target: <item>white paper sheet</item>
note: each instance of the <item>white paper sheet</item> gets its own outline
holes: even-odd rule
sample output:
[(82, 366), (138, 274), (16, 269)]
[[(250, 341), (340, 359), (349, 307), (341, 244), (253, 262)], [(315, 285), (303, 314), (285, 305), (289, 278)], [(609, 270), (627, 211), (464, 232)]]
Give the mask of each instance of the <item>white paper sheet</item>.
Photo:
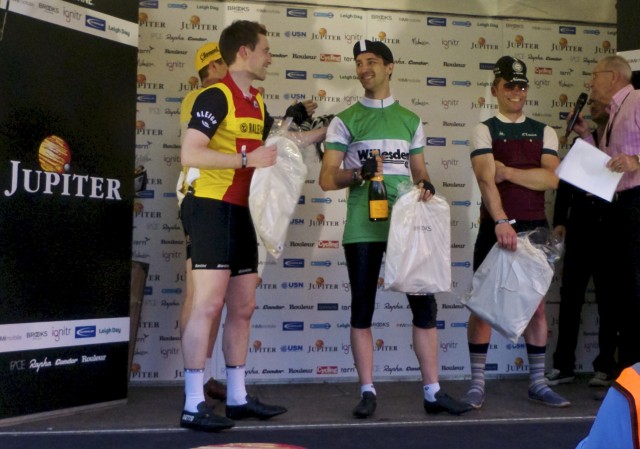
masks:
[(610, 171), (605, 165), (611, 157), (596, 147), (583, 140), (578, 138), (573, 145), (555, 172), (559, 178), (590, 193), (611, 202), (617, 186), (623, 174)]

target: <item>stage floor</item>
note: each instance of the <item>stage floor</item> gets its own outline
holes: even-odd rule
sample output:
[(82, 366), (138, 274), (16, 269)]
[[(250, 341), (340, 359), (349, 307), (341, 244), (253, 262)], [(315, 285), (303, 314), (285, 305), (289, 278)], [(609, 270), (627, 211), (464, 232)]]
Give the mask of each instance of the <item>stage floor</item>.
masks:
[[(215, 444), (247, 442), (265, 442), (300, 445), (305, 448), (378, 448), (390, 447), (385, 441), (393, 436), (398, 448), (429, 447), (439, 448), (480, 447), (507, 448), (573, 448), (587, 433), (600, 405), (605, 390), (587, 386), (588, 377), (579, 377), (576, 383), (558, 386), (553, 388), (572, 402), (572, 407), (558, 409), (541, 405), (527, 400), (527, 379), (504, 379), (487, 381), (487, 397), (483, 408), (456, 417), (447, 414), (427, 415), (423, 408), (420, 382), (377, 382), (378, 406), (374, 417), (363, 420), (354, 419), (350, 412), (358, 401), (358, 386), (354, 383), (324, 383), (273, 385), (248, 385), (249, 393), (257, 396), (264, 402), (287, 406), (290, 412), (268, 421), (247, 420), (237, 422), (236, 427), (220, 433), (209, 434), (181, 429), (178, 424), (184, 391), (181, 386), (152, 386), (132, 385), (126, 403), (91, 409), (63, 416), (51, 416), (22, 422), (0, 423), (0, 447), (25, 449), (45, 446), (55, 448), (116, 447), (120, 449), (145, 447), (162, 448), (192, 448)], [(465, 391), (468, 381), (443, 381), (440, 386), (451, 395), (459, 398)], [(215, 403), (218, 413), (224, 413), (224, 403)]]

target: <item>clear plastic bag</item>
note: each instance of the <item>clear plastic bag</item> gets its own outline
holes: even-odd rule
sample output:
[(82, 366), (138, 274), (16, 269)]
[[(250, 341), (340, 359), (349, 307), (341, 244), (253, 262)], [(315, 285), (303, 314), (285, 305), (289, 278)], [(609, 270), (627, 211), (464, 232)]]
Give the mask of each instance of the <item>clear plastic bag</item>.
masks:
[(384, 285), (386, 290), (418, 294), (423, 294), (450, 291), (451, 287), (450, 226), (450, 209), (447, 200), (437, 194), (427, 202), (419, 201), (421, 188), (414, 187), (398, 199), (393, 207), (384, 267)]
[(494, 329), (513, 342), (516, 343), (526, 328), (548, 289), (553, 277), (553, 263), (560, 257), (561, 247), (549, 231), (544, 228), (539, 228), (533, 231), (518, 233), (517, 251), (502, 249), (496, 243), (474, 275), (470, 292), (461, 299), (461, 303), (478, 316), (489, 323)]
[(539, 227), (531, 231), (518, 233), (518, 237), (527, 238), (532, 245), (540, 250), (545, 254), (550, 265), (554, 265), (561, 257), (563, 252), (564, 246), (564, 241), (552, 233), (551, 229), (543, 227)]
[(283, 252), (289, 224), (295, 208), (298, 203), (307, 174), (308, 169), (303, 160), (299, 144), (296, 140), (295, 133), (285, 132), (288, 127), (287, 123), (283, 128), (274, 127), (265, 145), (277, 144), (277, 159), (275, 165), (263, 168), (257, 168), (254, 172), (250, 187), (249, 208), (256, 232), (267, 250), (275, 259), (279, 258)]

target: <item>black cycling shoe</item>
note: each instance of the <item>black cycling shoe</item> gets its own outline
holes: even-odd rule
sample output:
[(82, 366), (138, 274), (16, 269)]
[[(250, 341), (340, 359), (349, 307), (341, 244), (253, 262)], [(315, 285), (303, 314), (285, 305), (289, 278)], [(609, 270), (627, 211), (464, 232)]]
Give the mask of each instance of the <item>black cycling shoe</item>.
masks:
[(234, 406), (226, 405), (226, 416), (231, 419), (236, 420), (247, 418), (257, 418), (261, 420), (265, 420), (282, 414), (288, 411), (285, 407), (265, 404), (260, 402), (257, 397), (247, 396), (247, 403), (242, 405)]
[(455, 415), (459, 415), (471, 410), (472, 406), (468, 404), (460, 402), (454, 399), (441, 390), (434, 394), (437, 401), (430, 401), (424, 400), (424, 408), (427, 414), (436, 414), (442, 412), (446, 412)]
[(353, 415), (358, 418), (366, 418), (374, 414), (377, 404), (377, 399), (375, 394), (371, 392), (367, 391), (362, 394), (361, 400), (353, 410)]
[(208, 407), (204, 402), (200, 402), (197, 407), (198, 411), (194, 413), (183, 410), (180, 421), (180, 427), (209, 432), (216, 432), (234, 427), (235, 422), (225, 417), (214, 414), (212, 408)]

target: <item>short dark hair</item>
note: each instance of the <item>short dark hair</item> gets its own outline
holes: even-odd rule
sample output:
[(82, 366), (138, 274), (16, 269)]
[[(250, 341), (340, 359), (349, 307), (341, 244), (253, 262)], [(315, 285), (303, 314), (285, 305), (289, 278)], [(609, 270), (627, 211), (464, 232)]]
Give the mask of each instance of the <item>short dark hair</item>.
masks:
[(241, 46), (246, 46), (253, 50), (256, 46), (258, 42), (260, 34), (267, 36), (267, 31), (265, 26), (257, 22), (242, 20), (237, 20), (223, 30), (220, 36), (219, 45), (223, 60), (229, 65), (235, 63), (236, 55)]

